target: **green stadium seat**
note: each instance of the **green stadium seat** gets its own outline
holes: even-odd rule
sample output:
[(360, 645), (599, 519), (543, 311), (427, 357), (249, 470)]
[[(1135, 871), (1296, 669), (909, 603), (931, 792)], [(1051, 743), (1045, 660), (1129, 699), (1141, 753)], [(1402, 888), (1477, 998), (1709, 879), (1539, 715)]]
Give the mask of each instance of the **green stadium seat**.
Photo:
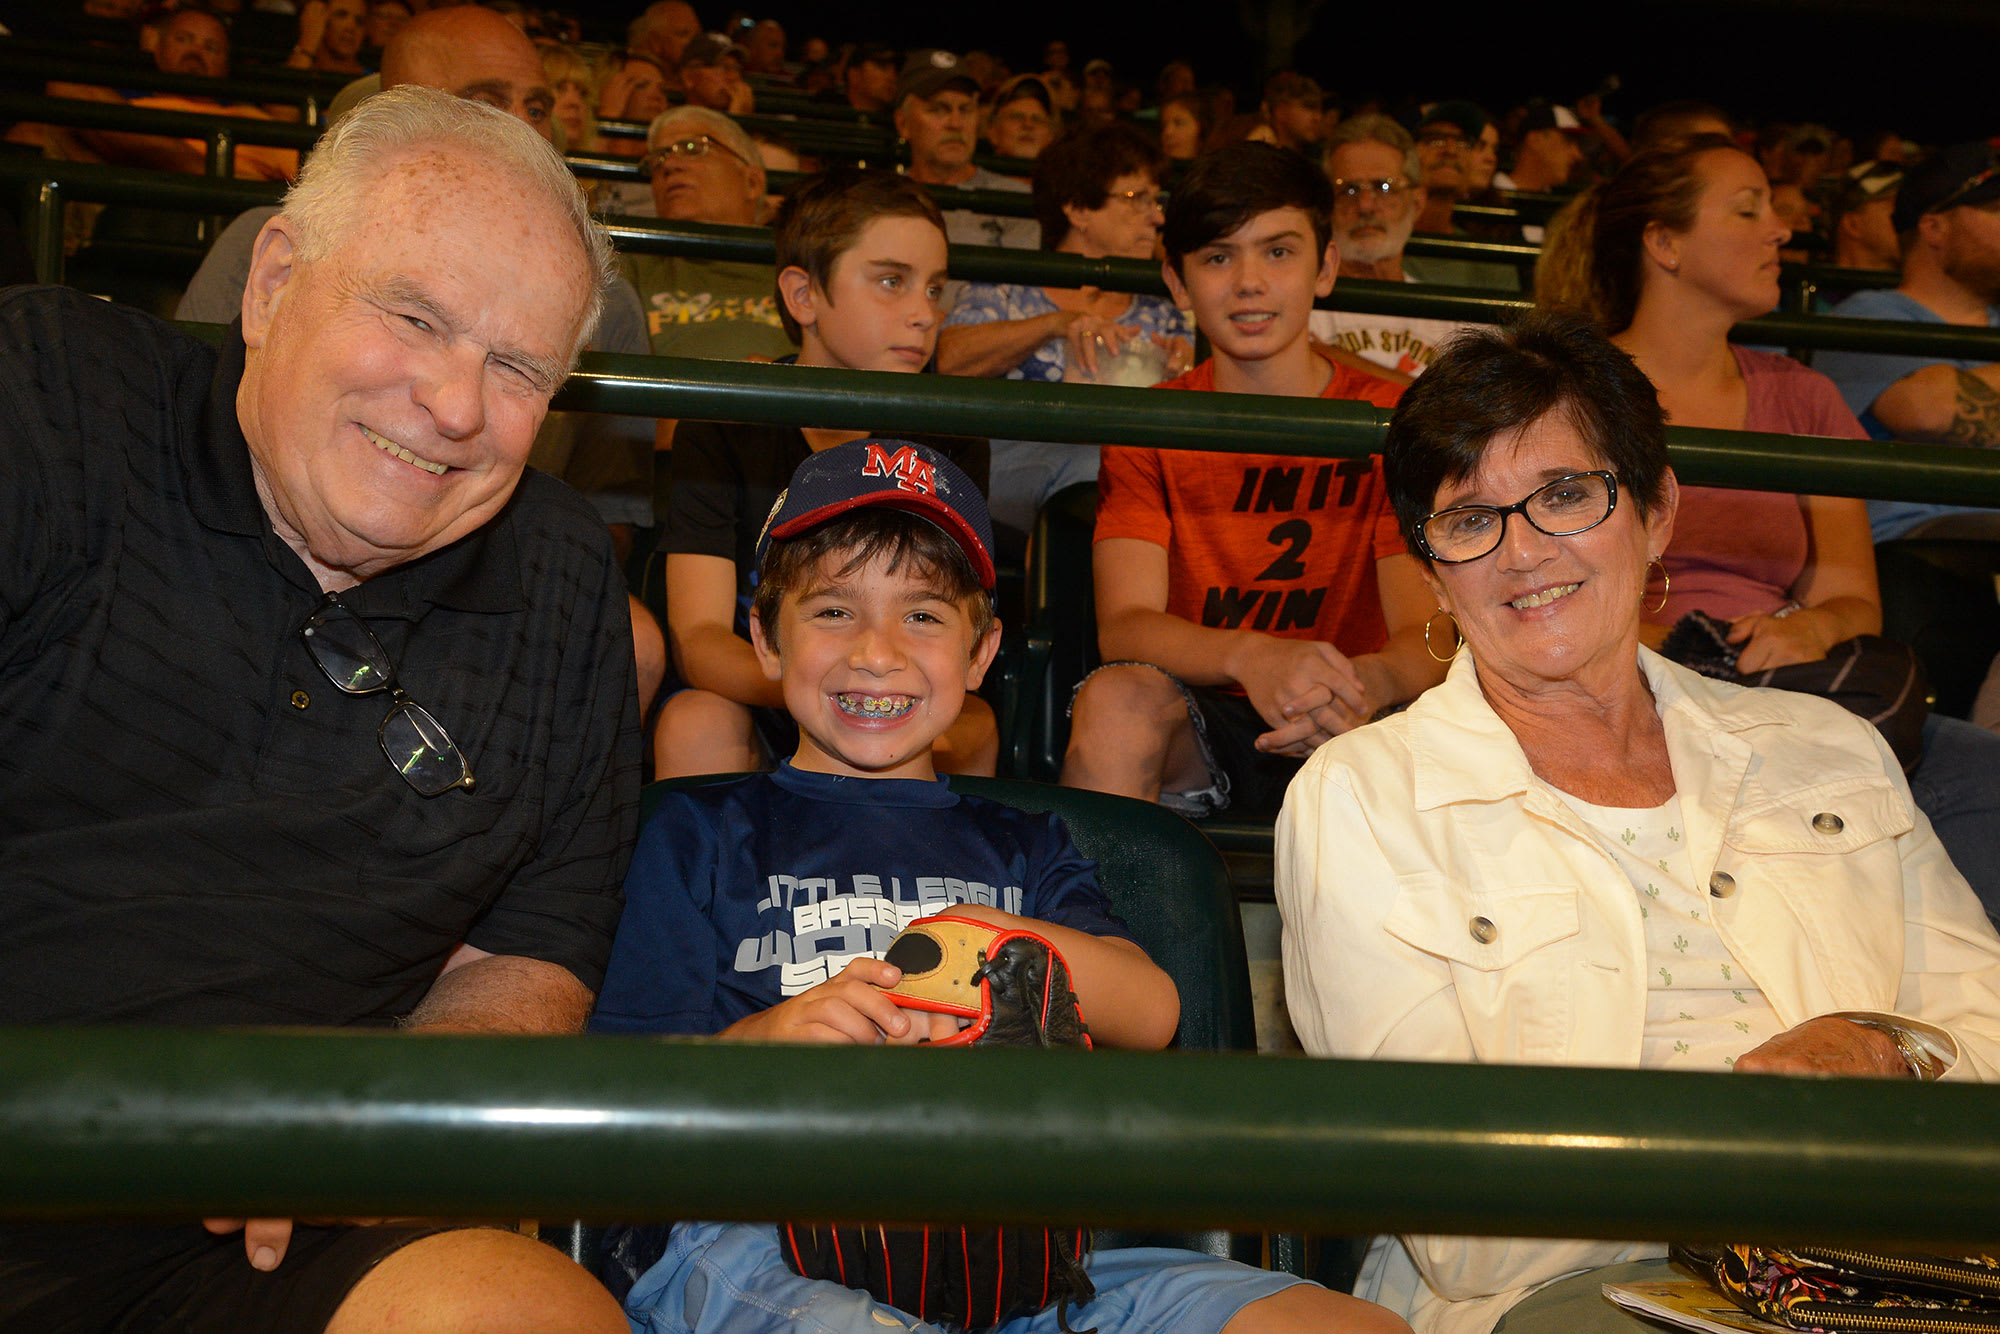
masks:
[(1068, 487), (1050, 499), (1037, 516), (1028, 553), (1026, 572), (1026, 626), (1015, 693), (1003, 718), (1003, 762), (1008, 772), (1021, 777), (1052, 783), (1058, 777), (1068, 737), (1068, 703), (1076, 684), (1099, 663), (1091, 560), (1097, 493), (1095, 482)]

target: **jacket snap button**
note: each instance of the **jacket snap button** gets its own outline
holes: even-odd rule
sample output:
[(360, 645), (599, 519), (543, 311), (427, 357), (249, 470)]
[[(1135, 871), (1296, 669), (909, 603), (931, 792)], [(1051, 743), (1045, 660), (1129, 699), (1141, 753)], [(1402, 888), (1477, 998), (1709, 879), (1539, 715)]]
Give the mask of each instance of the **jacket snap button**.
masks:
[(1469, 927), (1470, 934), (1475, 941), (1484, 944), (1492, 943), (1497, 937), (1499, 933), (1497, 925), (1490, 919), (1484, 916), (1476, 916), (1470, 920)]
[(1712, 875), (1709, 887), (1711, 895), (1718, 898), (1727, 898), (1735, 892), (1736, 886), (1733, 876), (1725, 872), (1717, 871)]
[(1818, 832), (1824, 835), (1837, 835), (1844, 830), (1844, 822), (1839, 815), (1829, 812), (1820, 812), (1813, 817), (1812, 826)]
[(310, 705), (310, 698), (308, 693), (302, 690), (295, 690), (290, 697), (290, 702), (295, 709), (304, 710)]

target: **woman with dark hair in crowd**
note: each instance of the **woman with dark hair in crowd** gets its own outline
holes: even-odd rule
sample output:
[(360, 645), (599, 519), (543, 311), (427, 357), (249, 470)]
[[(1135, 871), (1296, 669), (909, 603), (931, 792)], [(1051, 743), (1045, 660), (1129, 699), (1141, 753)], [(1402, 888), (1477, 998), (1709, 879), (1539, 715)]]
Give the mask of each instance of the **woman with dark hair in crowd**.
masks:
[[(1192, 331), (1185, 316), (1162, 298), (1106, 291), (967, 283), (940, 336), (937, 358), (942, 373), (1019, 379), (1151, 385), (1180, 373), (1192, 363)], [(1033, 175), (1033, 196), (1043, 249), (1095, 258), (1155, 259), (1161, 215), (1160, 180), (1165, 160), (1147, 136), (1130, 126), (1118, 124), (1073, 134), (1042, 152)], [(992, 444), (991, 507), (996, 521), (1025, 533), (1037, 508), (1059, 488), (1096, 475), (1096, 450), (1071, 446), (994, 440)]]
[[(1383, 470), (1399, 527), (1440, 606), (1427, 635), (1434, 654), (1453, 659), (1447, 679), (1400, 713), (1333, 738), (1292, 781), (1277, 827), (1276, 879), (1289, 1013), (1308, 1052), (1329, 1057), (1972, 1080), (2000, 1078), (2000, 938), (1921, 814), (1894, 756), (1874, 727), (1824, 699), (1709, 680), (1643, 648), (1642, 607), (1658, 603), (1647, 576), (1671, 545), (1689, 498), (1669, 467), (1661, 404), (1640, 365), (1574, 314), (1536, 312), (1511, 329), (1462, 334), (1405, 393), (1384, 440)], [(1377, 1238), (1354, 1291), (1407, 1317), (1418, 1333), (1583, 1334), (1656, 1328), (1601, 1297), (1602, 1283), (1669, 1276), (1659, 1242), (1414, 1235)]]
[[(1769, 182), (1756, 160), (1722, 135), (1699, 134), (1637, 152), (1615, 175), (1588, 191), (1551, 232), (1537, 276), (1537, 302), (1585, 310), (1648, 375), (1674, 425), (1863, 439), (1866, 435), (1830, 380), (1788, 358), (1731, 344), (1728, 331), (1739, 321), (1767, 313), (1779, 303), (1779, 251), (1791, 234), (1773, 212)], [(1819, 662), (1882, 629), (1881, 605), (1864, 501), (1848, 498), (1688, 486), (1647, 621), (1646, 642), (1658, 648), (1685, 618), (1689, 624), (1672, 647), (1684, 660), (1717, 663), (1743, 676)], [(1912, 789), (1944, 844), (1989, 908), (2000, 908), (2000, 739), (1959, 720), (1931, 717), (1905, 748)]]
[(1196, 91), (1174, 95), (1160, 106), (1160, 135), (1162, 151), (1168, 160), (1174, 162), (1190, 161), (1201, 154), (1215, 126), (1210, 100)]
[(359, 57), (367, 32), (367, 0), (308, 0), (299, 10), (299, 39), (284, 63), (291, 67), (359, 75), (368, 72)]

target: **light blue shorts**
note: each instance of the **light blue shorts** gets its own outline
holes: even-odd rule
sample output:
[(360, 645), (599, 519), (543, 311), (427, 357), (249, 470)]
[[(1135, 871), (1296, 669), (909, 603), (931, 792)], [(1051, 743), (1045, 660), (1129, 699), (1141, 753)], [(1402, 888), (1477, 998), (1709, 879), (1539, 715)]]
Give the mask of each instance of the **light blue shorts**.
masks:
[[(624, 1305), (635, 1334), (758, 1334), (800, 1330), (823, 1334), (886, 1334), (900, 1330), (941, 1334), (939, 1326), (920, 1321), (857, 1290), (796, 1275), (783, 1263), (772, 1224), (682, 1223), (673, 1230), (666, 1255), (637, 1281)], [(1183, 1250), (1132, 1248), (1091, 1253), (1085, 1265), (1097, 1291), (1091, 1303), (1066, 1311), (1070, 1328), (1106, 1334), (1149, 1334), (1153, 1331), (1214, 1334), (1245, 1306), (1305, 1280)], [(1060, 1334), (1055, 1307), (997, 1326), (1006, 1334)]]

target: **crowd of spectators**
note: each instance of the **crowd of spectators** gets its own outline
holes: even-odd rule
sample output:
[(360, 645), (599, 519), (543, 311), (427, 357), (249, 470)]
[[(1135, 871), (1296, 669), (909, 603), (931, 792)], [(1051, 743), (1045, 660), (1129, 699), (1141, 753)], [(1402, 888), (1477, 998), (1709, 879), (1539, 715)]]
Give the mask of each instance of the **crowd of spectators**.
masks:
[[(1909, 1001), (1930, 1059), (1987, 1078), (2000, 914), (2000, 657), (1970, 720), (1925, 712), (1920, 677), (1865, 703), (1842, 663), (1915, 664), (1889, 640), (1878, 545), (1932, 539), (2000, 547), (1995, 510), (1678, 484), (1664, 458), (1667, 425), (2000, 448), (2000, 364), (1970, 358), (1832, 351), (1810, 365), (1731, 341), (1732, 329), (1777, 307), (1786, 263), (1817, 263), (1821, 315), (2000, 328), (2000, 157), (1989, 140), (1927, 146), (1805, 122), (1751, 125), (1700, 101), (1625, 108), (1618, 90), (1490, 108), (1459, 96), (1346, 103), (1305, 70), (1278, 70), (1243, 95), (1177, 59), (1152, 78), (1052, 40), (1021, 70), (997, 52), (833, 42), (765, 18), (656, 0), (606, 44), (559, 10), (405, 0), (196, 0), (159, 12), (90, 0), (93, 36), (122, 28), (160, 73), (215, 80), (216, 96), (52, 82), (51, 96), (271, 120), (297, 111), (226, 96), (249, 32), (261, 64), (349, 77), (332, 133), (360, 106), (487, 104), (513, 139), (505, 168), (467, 168), (463, 190), (398, 177), (385, 207), (415, 240), (365, 233), (398, 261), (453, 234), (429, 210), (470, 202), (498, 256), (523, 258), (511, 189), (540, 163), (532, 234), (567, 254), (571, 188), (551, 150), (598, 160), (575, 210), (771, 232), (774, 263), (637, 252), (607, 260), (574, 345), (598, 351), (873, 372), (1343, 400), (1395, 411), (1400, 476), (1380, 462), (971, 438), (912, 439), (894, 466), (979, 493), (957, 555), (869, 547), (820, 583), (884, 581), (973, 646), (963, 693), (883, 778), (995, 773), (1002, 721), (976, 691), (999, 650), (988, 597), (1056, 495), (1096, 484), (1095, 568), (1059, 574), (1092, 590), (1102, 667), (1073, 684), (1065, 784), (1280, 825), (1279, 876), (1294, 999), (1314, 1053), (1504, 1061), (1547, 1052), (1472, 1003), (1462, 971), (1515, 966), (1484, 949), (1519, 920), (1505, 898), (1451, 903), (1384, 923), (1378, 902), (1351, 903), (1323, 831), (1349, 819), (1389, 890), (1445, 898), (1504, 865), (1479, 861), (1405, 791), (1435, 780), (1422, 737), (1472, 735), (1522, 786), (1439, 798), (1570, 802), (1556, 823), (1581, 846), (1643, 807), (1668, 843), (1701, 826), (1718, 856), (1808, 882), (1786, 832), (1702, 813), (1691, 760), (1711, 732), (1818, 728), (1848, 790), (1811, 789), (1810, 743), (1776, 747), (1786, 802), (1853, 803), (1807, 815), (1812, 829), (1905, 881), (1839, 911), (1939, 952), (1880, 972), (1851, 1004), (1796, 951), (1780, 981), (1730, 935), (1732, 878), (1661, 844), (1667, 898), (1632, 859), (1635, 963), (1653, 967), (1686, 913), (1705, 967), (1750, 966), (1752, 987), (1706, 987), (1675, 1020), (1660, 987), (1592, 1060), (1684, 1067), (1664, 1038), (1686, 1021), (1706, 1064), (1792, 1072), (1801, 1031)], [(623, 564), (635, 591), (612, 590), (613, 682), (654, 777), (807, 767), (847, 714), (882, 732), (924, 700), (845, 686), (804, 706), (777, 627), (800, 597), (760, 582), (793, 476), (869, 437), (860, 430), (521, 412), (561, 377), (520, 356), (506, 418), (528, 460), (584, 496), (549, 499)], [(1378, 1246), (1364, 1291), (1422, 1330), (1485, 1330), (1536, 1283), (1639, 1252), (1415, 1237)], [(285, 206), (250, 210), (210, 239), (175, 313), (227, 325), (253, 383), (286, 285), (326, 260)], [(1159, 264), (1168, 297), (1047, 284), (952, 281), (951, 246)], [(1541, 309), (1518, 332), (1470, 337), (1464, 320), (1354, 310), (1326, 300), (1344, 283), (1522, 295)], [(20, 123), (9, 140), (58, 157), (198, 174), (207, 146), (178, 136)], [(1868, 1017), (1839, 1028), (1832, 1070), (1902, 1074), (1908, 1030)], [(237, 176), (300, 178), (297, 153), (238, 146)], [(1397, 1014), (1340, 989), (1371, 973), (1415, 991)], [(895, 158), (845, 162), (822, 126), (876, 135)], [(1752, 718), (1741, 684), (1826, 697)], [(789, 989), (703, 1032), (796, 1015)], [(479, 322), (525, 298), (481, 272)], [(1586, 742), (1609, 709), (1637, 765)], [(1807, 924), (1814, 960), (1865, 952)], [(946, 597), (931, 586), (963, 555), (978, 576)], [(1446, 867), (1412, 891), (1398, 858)], [(376, 431), (369, 449), (429, 468)], [(1941, 1001), (1937, 975), (1974, 978)], [(1543, 702), (1567, 731), (1537, 732)]]

